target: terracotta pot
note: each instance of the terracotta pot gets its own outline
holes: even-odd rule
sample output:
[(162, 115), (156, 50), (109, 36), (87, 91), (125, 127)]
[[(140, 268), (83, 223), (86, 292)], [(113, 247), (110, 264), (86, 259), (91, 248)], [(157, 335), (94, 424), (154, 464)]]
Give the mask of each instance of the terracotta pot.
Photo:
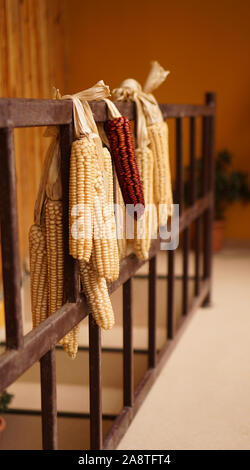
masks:
[(4, 430), (6, 426), (6, 422), (4, 418), (1, 416), (0, 417), (0, 437), (1, 439), (1, 434)]
[(223, 220), (214, 220), (213, 225), (213, 252), (215, 253), (221, 250), (223, 245), (224, 240), (225, 226), (225, 221)]

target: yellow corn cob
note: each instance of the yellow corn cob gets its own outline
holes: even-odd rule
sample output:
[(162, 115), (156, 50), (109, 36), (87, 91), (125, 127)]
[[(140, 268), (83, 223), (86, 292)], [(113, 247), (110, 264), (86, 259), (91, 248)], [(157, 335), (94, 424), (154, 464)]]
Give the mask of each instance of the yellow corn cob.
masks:
[(68, 354), (70, 358), (75, 359), (78, 350), (79, 330), (79, 325), (78, 325), (72, 329), (63, 339), (63, 343), (62, 341), (64, 351)]
[(143, 216), (136, 222), (135, 227), (135, 236), (133, 246), (133, 250), (138, 258), (144, 260), (148, 258), (151, 241), (151, 236), (153, 231), (152, 226), (152, 219), (153, 215), (152, 213), (151, 206), (147, 206), (153, 204), (153, 169), (154, 165), (152, 152), (149, 148), (145, 147), (144, 149), (137, 149), (136, 152), (137, 162), (140, 175), (143, 187), (145, 203), (145, 210)]
[(48, 314), (48, 293), (47, 270), (46, 244), (45, 233), (45, 228), (35, 224), (31, 226), (29, 233), (30, 266), (31, 299), (31, 304), (33, 328), (34, 328), (40, 323), (45, 320)]
[(46, 200), (45, 212), (46, 234), (47, 255), (48, 263), (49, 298), (49, 315), (53, 314), (58, 309), (63, 305), (63, 281), (64, 277), (63, 272), (63, 235), (62, 212), (62, 202), (50, 200)]
[[(170, 174), (169, 154), (168, 145), (168, 128), (166, 122), (151, 125), (147, 128), (154, 160), (154, 194), (155, 202), (160, 210), (159, 213), (159, 225), (162, 226), (166, 225), (168, 216), (171, 215), (171, 204), (173, 203), (172, 194), (172, 190)], [(166, 205), (166, 207), (163, 206), (159, 208), (160, 203), (162, 205)]]
[(110, 268), (111, 270), (110, 277), (106, 279), (113, 281), (118, 278), (119, 274), (119, 256), (117, 240), (116, 233), (116, 227), (114, 211), (113, 171), (112, 166), (112, 161), (110, 153), (107, 148), (103, 148), (104, 162), (104, 185), (106, 188), (106, 193), (107, 211), (104, 210), (104, 215), (106, 230), (107, 230), (109, 250), (111, 264)]
[(126, 228), (126, 209), (123, 198), (118, 181), (116, 176), (115, 180), (116, 196), (117, 211), (116, 214), (116, 223), (118, 234), (121, 232), (122, 238), (117, 238), (119, 257), (120, 261), (126, 257), (127, 249)]
[(109, 150), (105, 147), (103, 147), (103, 159), (105, 175), (105, 179), (107, 184), (106, 190), (107, 196), (107, 201), (109, 204), (113, 204), (114, 197), (113, 196), (113, 176), (112, 163), (111, 156)]
[[(108, 205), (108, 193), (111, 198), (111, 192), (113, 187), (112, 174), (112, 166), (108, 171), (108, 175), (106, 185), (107, 190), (105, 192), (105, 185), (98, 161), (95, 161), (95, 168), (94, 199), (94, 234), (92, 254), (91, 258), (94, 268), (100, 277), (104, 277), (107, 281), (112, 281), (118, 278), (119, 272), (119, 259), (116, 235), (116, 231), (114, 214), (112, 207), (113, 197), (110, 205)], [(108, 156), (106, 152), (106, 168), (109, 164), (107, 162)]]
[(92, 315), (96, 322), (98, 326), (106, 330), (111, 329), (114, 324), (114, 314), (107, 287), (106, 281), (103, 277), (99, 277), (97, 273), (93, 268), (92, 263), (87, 264), (81, 261), (79, 262), (80, 269), (80, 275), (82, 284)]
[[(63, 213), (62, 202), (54, 200), (47, 199), (45, 207), (46, 242), (48, 269), (48, 279), (49, 291), (48, 295), (49, 305), (49, 315), (51, 315), (63, 305), (64, 269), (63, 236), (63, 222), (62, 217)], [(79, 324), (74, 329), (65, 336), (60, 342), (66, 351), (71, 357), (75, 357), (77, 350), (74, 337), (78, 335)]]
[(93, 164), (97, 158), (96, 146), (93, 140), (85, 136), (73, 142), (71, 150), (70, 173), (69, 196), (69, 249), (70, 253), (74, 258), (88, 262), (91, 256), (92, 244), (93, 220), (93, 199), (94, 195), (93, 188)]

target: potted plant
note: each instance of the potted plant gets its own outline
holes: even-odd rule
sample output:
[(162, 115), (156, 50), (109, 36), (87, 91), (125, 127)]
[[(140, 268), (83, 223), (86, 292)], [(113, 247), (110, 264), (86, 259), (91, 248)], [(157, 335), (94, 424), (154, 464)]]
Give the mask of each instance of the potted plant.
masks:
[[(218, 152), (215, 162), (215, 184), (214, 186), (215, 198), (213, 232), (213, 251), (215, 252), (219, 251), (222, 247), (224, 239), (225, 225), (225, 212), (228, 205), (234, 202), (239, 201), (245, 202), (250, 201), (250, 190), (248, 182), (248, 175), (246, 172), (236, 171), (232, 170), (232, 164), (233, 156), (227, 149), (222, 151)], [(197, 158), (196, 167), (196, 197), (201, 197), (201, 182), (202, 160)], [(189, 171), (189, 167), (187, 167), (185, 173), (186, 174), (184, 191), (185, 199), (188, 202), (189, 179), (188, 181)]]
[(228, 205), (237, 201), (246, 202), (250, 200), (250, 191), (248, 183), (248, 175), (246, 172), (236, 171), (232, 170), (232, 164), (233, 156), (228, 150), (223, 150), (218, 153), (215, 164), (215, 214), (213, 230), (213, 248), (215, 252), (220, 250), (222, 247), (224, 239), (225, 223), (225, 211)]
[[(7, 391), (2, 391), (4, 392), (0, 393), (0, 413), (2, 412), (6, 412), (11, 401), (13, 397), (13, 395), (8, 393)], [(6, 426), (6, 422), (4, 418), (1, 415), (0, 418), (0, 436), (1, 438), (1, 434), (4, 430)]]

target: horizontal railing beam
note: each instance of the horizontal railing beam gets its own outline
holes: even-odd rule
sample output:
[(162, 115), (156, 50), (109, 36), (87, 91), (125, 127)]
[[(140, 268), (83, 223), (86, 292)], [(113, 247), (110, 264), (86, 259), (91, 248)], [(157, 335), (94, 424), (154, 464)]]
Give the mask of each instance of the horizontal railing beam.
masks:
[[(16, 98), (0, 98), (0, 127), (27, 127), (57, 125), (63, 125), (72, 123), (72, 100), (44, 100)], [(210, 105), (197, 105), (175, 104), (160, 104), (164, 119), (171, 118), (185, 117), (206, 116), (214, 115), (215, 111), (215, 107)], [(103, 101), (91, 101), (90, 104), (96, 122), (102, 122), (108, 120), (106, 103)], [(135, 120), (136, 112), (134, 102), (117, 102), (115, 103), (121, 113), (131, 120)]]
[(20, 350), (8, 350), (0, 356), (0, 392), (2, 391), (19, 377), (53, 347), (76, 325), (87, 316), (87, 307), (85, 299), (83, 299), (77, 304), (68, 303), (48, 318), (29, 333), (24, 336), (24, 347)]
[[(141, 266), (147, 262), (138, 259), (135, 254), (130, 254), (125, 259), (121, 261), (120, 268), (120, 274), (117, 280), (109, 284), (109, 294), (113, 293), (117, 288), (125, 282), (136, 273)], [(180, 224), (179, 229), (181, 233), (187, 226), (188, 226), (206, 210), (212, 203), (212, 193), (208, 193), (207, 195), (197, 200), (193, 206), (189, 208), (184, 211), (180, 218)], [(149, 255), (149, 259), (156, 255), (160, 248), (160, 240), (159, 238), (152, 241)]]
[[(74, 327), (78, 323), (88, 315), (86, 302), (84, 298), (78, 304), (70, 303), (65, 304), (65, 305), (24, 337), (24, 346), (22, 350), (18, 351), (8, 350), (0, 356), (0, 375), (1, 379), (0, 386), (0, 391), (4, 390), (6, 387), (14, 381), (53, 347), (58, 343), (60, 339)], [(142, 261), (136, 258), (135, 254), (130, 254), (121, 262), (119, 278), (109, 285), (109, 292), (112, 293), (121, 285), (131, 278), (146, 261)], [(180, 218), (180, 231), (182, 231), (194, 220), (201, 215), (212, 202), (212, 196), (209, 192), (207, 195), (200, 199), (191, 207), (184, 212)], [(160, 249), (160, 239), (152, 240), (149, 257), (150, 259), (157, 254)]]

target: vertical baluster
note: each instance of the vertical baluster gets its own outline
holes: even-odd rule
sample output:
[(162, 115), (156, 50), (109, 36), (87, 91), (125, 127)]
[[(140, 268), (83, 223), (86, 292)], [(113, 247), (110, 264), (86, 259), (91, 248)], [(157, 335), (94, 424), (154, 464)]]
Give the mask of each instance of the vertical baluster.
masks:
[[(202, 118), (202, 167), (201, 190), (201, 195), (204, 196), (207, 194), (208, 188), (208, 125), (209, 121), (207, 116)], [(203, 214), (202, 218), (203, 220), (203, 232), (202, 236), (203, 240), (203, 248), (202, 246), (203, 254), (203, 278), (206, 278), (206, 267), (208, 263), (208, 253), (207, 249), (208, 243), (208, 226), (209, 222), (208, 215), (208, 209)]]
[[(183, 118), (177, 118), (176, 121), (176, 185), (174, 193), (174, 202), (179, 205), (179, 213), (181, 217), (183, 206), (184, 197), (183, 174)], [(175, 286), (174, 271), (175, 264), (174, 262), (175, 256), (175, 252), (172, 250), (168, 250), (168, 268), (167, 301), (167, 335), (168, 339), (172, 339), (174, 336), (174, 290)]]
[(157, 356), (156, 349), (156, 268), (156, 256), (155, 256), (149, 260), (149, 273), (148, 296), (148, 367), (153, 369), (156, 365)]
[(207, 131), (208, 116), (203, 116), (202, 121), (202, 157), (201, 178), (201, 196), (205, 196), (207, 189), (207, 136), (208, 138)]
[(16, 184), (16, 174), (13, 129), (4, 128), (0, 130), (0, 192), (1, 190), (0, 205), (1, 237), (2, 263), (5, 313), (6, 343), (7, 348), (19, 348), (23, 346), (23, 333), (21, 303), (21, 296), (20, 292), (21, 286), (20, 261), (19, 252), (18, 229), (17, 203)]
[[(214, 146), (215, 124), (215, 115), (207, 117), (207, 125), (206, 132), (207, 136), (206, 141), (207, 148), (206, 155), (207, 164), (206, 191), (212, 194), (212, 198), (211, 203), (208, 209), (206, 210), (204, 218), (204, 278), (209, 279), (210, 283), (210, 289), (208, 294), (203, 303), (203, 306), (209, 305), (211, 301), (211, 287), (212, 265), (212, 232), (214, 213)], [(215, 102), (216, 98), (214, 93), (206, 93), (206, 104), (210, 106), (215, 107)]]
[(176, 121), (176, 186), (175, 203), (180, 205), (179, 206), (179, 214), (181, 215), (183, 208), (184, 197), (183, 174), (183, 118), (177, 118)]
[(123, 285), (123, 379), (124, 401), (124, 406), (133, 406), (134, 398), (134, 379), (133, 356), (133, 339), (132, 334), (133, 330), (132, 319), (132, 280), (128, 279)]
[(175, 253), (173, 250), (169, 250), (168, 252), (167, 250), (168, 262), (168, 268), (167, 289), (167, 335), (168, 339), (173, 339), (174, 335), (174, 257)]
[(57, 408), (56, 385), (56, 363), (55, 348), (49, 351), (41, 358), (40, 362), (41, 384), (41, 396), (42, 418), (42, 434), (43, 450), (55, 450), (58, 448), (57, 421)]
[[(194, 117), (191, 117), (190, 120), (190, 192), (189, 190), (190, 204), (191, 206), (195, 203), (197, 187), (196, 186), (196, 154), (195, 150), (196, 136), (196, 121)], [(194, 252), (195, 270), (195, 287), (194, 285), (195, 296), (199, 295), (200, 289), (200, 236), (201, 228), (200, 219), (199, 217), (195, 220), (194, 225), (195, 230), (194, 233), (194, 248), (195, 254)]]
[(101, 333), (99, 328), (93, 319), (91, 315), (89, 315), (89, 366), (90, 408), (90, 448), (94, 450), (102, 449), (103, 440), (102, 437), (102, 416), (101, 375)]
[(189, 257), (189, 229), (188, 227), (184, 230), (183, 235), (183, 285), (182, 306), (182, 314), (185, 315), (188, 313), (188, 277)]
[[(184, 199), (183, 171), (183, 118), (177, 118), (176, 121), (176, 201), (179, 205), (179, 211), (181, 216), (183, 211)], [(183, 265), (182, 288), (182, 313), (184, 316), (187, 312), (188, 281), (188, 265), (189, 243), (189, 231), (187, 227), (183, 234)]]
[(69, 185), (70, 163), (71, 146), (73, 139), (73, 128), (72, 124), (60, 126), (60, 137), (61, 159), (61, 167), (63, 195), (63, 212), (64, 238), (64, 283), (65, 301), (71, 302), (75, 302), (78, 300), (79, 290), (78, 271), (77, 264), (73, 258), (69, 254), (69, 232), (68, 228), (69, 214)]
[(194, 236), (195, 236), (194, 240), (195, 246), (195, 296), (198, 296), (200, 292), (200, 252), (201, 228), (201, 219), (199, 216), (195, 221), (195, 232)]
[(190, 120), (190, 168), (189, 189), (189, 201), (190, 205), (193, 205), (195, 201), (196, 197), (196, 154), (195, 150), (196, 134), (196, 122), (195, 117), (191, 117)]

